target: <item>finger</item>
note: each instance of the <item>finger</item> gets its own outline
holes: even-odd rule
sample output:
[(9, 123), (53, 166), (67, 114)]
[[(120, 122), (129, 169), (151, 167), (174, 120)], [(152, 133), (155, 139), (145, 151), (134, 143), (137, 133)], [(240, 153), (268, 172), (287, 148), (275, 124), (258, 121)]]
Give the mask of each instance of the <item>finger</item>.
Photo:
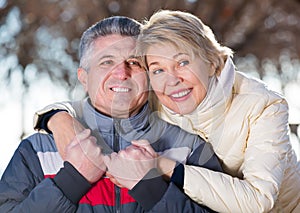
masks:
[(68, 148), (78, 145), (79, 141), (78, 139), (77, 141), (76, 135), (72, 140), (67, 146)]
[(76, 135), (76, 137), (79, 141), (82, 140), (86, 139), (87, 138), (91, 135), (91, 130), (89, 129), (84, 129), (83, 131)]
[(126, 149), (119, 151), (118, 156), (125, 160), (134, 160), (132, 161), (138, 160), (142, 160), (155, 158), (145, 149), (143, 148), (145, 147), (140, 147), (133, 145), (131, 145), (126, 148)]
[(97, 140), (96, 137), (92, 136), (90, 136), (86, 139), (88, 139), (96, 145), (97, 144)]
[(126, 160), (134, 159), (135, 156), (139, 156), (141, 155), (148, 154), (148, 155), (150, 154), (146, 152), (146, 150), (140, 147), (134, 146), (135, 145), (131, 145), (125, 148), (126, 149), (121, 150), (118, 152), (118, 156), (122, 158), (123, 159), (128, 159)]
[(123, 186), (112, 176), (108, 178), (111, 179), (109, 180), (117, 186), (121, 188), (123, 188)]
[(107, 178), (112, 178), (114, 176), (112, 175), (111, 174), (109, 171), (106, 171), (105, 176), (109, 177)]
[(72, 140), (70, 144), (73, 145), (75, 145), (79, 143), (83, 140), (89, 137), (91, 133), (91, 130), (90, 129), (86, 129), (76, 135), (73, 140)]
[(132, 145), (128, 146), (123, 150), (118, 151), (120, 152), (122, 151), (125, 152), (123, 151), (130, 152), (136, 152), (145, 151), (145, 149), (143, 147)]
[(130, 142), (135, 146), (145, 149), (151, 156), (156, 157), (157, 155), (157, 154), (154, 150), (150, 144), (147, 140), (134, 140)]
[(77, 134), (85, 130), (84, 126), (78, 121), (76, 119), (72, 119), (73, 121), (73, 128), (75, 133)]
[(112, 152), (114, 153), (112, 153), (108, 155), (103, 155), (102, 158), (104, 163), (108, 168), (111, 163), (113, 157), (114, 159), (114, 155), (116, 155), (116, 153)]
[(121, 150), (118, 152), (118, 156), (119, 156), (124, 159), (127, 158), (127, 152), (131, 150), (128, 148), (127, 149)]

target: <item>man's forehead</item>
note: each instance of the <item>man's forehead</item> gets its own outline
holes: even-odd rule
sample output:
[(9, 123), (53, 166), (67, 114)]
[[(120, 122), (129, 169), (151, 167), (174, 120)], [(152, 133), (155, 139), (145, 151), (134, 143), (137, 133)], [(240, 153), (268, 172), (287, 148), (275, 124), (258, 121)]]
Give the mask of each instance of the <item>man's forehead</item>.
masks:
[(124, 57), (128, 58), (133, 56), (135, 51), (135, 46), (136, 42), (133, 38), (129, 37), (113, 38), (107, 36), (97, 40), (93, 49), (94, 49), (94, 53), (99, 57), (105, 56), (106, 55), (118, 57)]
[(134, 53), (134, 48), (130, 47), (119, 47), (116, 46), (112, 47), (108, 47), (104, 49), (99, 49), (99, 51), (96, 51), (98, 56), (104, 55), (121, 56), (132, 56)]

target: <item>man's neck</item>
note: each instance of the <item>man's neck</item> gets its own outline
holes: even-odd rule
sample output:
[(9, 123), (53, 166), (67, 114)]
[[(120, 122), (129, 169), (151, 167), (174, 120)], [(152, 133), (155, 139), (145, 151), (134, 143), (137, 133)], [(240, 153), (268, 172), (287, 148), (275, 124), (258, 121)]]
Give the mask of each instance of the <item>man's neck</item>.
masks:
[[(134, 116), (138, 114), (144, 107), (146, 103), (141, 104), (141, 106), (134, 108), (131, 110), (127, 109), (127, 110), (117, 110), (112, 108), (110, 112), (105, 112), (94, 106), (91, 102), (90, 97), (87, 102), (99, 113), (106, 116), (110, 117), (114, 119), (126, 119)], [(123, 108), (125, 109), (125, 107)]]

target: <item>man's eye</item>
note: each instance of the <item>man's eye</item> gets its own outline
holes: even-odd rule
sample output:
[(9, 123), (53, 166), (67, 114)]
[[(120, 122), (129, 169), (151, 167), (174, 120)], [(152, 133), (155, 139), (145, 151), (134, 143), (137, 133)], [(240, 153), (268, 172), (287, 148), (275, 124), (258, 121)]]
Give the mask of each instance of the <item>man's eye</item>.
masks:
[(102, 65), (112, 65), (113, 63), (113, 61), (111, 60), (105, 60), (107, 61), (103, 61), (99, 64)]
[(126, 62), (128, 63), (128, 65), (132, 67), (133, 66), (141, 67), (140, 63), (138, 62), (140, 61), (130, 60)]
[(189, 64), (189, 61), (185, 60), (184, 61), (180, 61), (179, 63), (179, 67), (181, 67), (185, 66)]

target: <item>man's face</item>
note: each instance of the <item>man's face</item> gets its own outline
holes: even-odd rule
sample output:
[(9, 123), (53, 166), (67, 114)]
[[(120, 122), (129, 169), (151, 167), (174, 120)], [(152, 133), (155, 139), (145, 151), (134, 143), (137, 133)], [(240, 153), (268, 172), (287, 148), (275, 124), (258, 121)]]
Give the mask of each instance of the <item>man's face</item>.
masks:
[(114, 34), (98, 38), (95, 42), (88, 56), (89, 70), (85, 70), (81, 68), (78, 69), (78, 78), (84, 87), (90, 98), (93, 106), (99, 111), (111, 117), (126, 118), (131, 116), (137, 114), (147, 100), (148, 94), (148, 81), (146, 73), (144, 69), (140, 67), (139, 61), (133, 57), (134, 49), (136, 44), (134, 39), (131, 37)]

